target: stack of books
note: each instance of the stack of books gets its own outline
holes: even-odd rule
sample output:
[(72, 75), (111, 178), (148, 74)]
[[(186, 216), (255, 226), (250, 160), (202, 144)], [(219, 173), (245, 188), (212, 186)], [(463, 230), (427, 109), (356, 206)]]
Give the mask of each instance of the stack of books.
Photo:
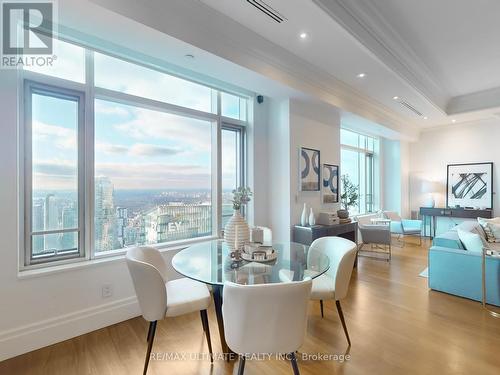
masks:
[(341, 218), (340, 220), (339, 218), (339, 223), (342, 224), (350, 223), (352, 221), (351, 218), (347, 218), (345, 219)]

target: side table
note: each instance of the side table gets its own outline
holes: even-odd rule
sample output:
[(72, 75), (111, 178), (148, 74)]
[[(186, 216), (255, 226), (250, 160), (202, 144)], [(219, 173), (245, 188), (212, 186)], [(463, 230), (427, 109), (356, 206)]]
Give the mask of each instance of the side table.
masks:
[(489, 314), (496, 318), (500, 318), (500, 313), (492, 310), (493, 309), (488, 308), (486, 300), (486, 256), (496, 257), (500, 257), (500, 250), (492, 249), (487, 247), (483, 247), (482, 256), (482, 306), (485, 310), (489, 312)]

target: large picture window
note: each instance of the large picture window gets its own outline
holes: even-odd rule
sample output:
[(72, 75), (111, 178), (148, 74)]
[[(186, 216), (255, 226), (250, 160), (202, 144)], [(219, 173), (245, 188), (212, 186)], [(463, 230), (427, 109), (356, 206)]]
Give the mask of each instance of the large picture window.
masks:
[(349, 179), (354, 185), (358, 187), (358, 199), (355, 206), (350, 207), (351, 214), (362, 214), (376, 211), (375, 202), (375, 180), (374, 176), (375, 166), (375, 154), (378, 147), (378, 139), (341, 128), (341, 174)]
[(244, 183), (244, 133), (247, 115), (248, 99), (235, 93), (226, 93), (161, 71), (58, 40), (60, 60), (72, 65), (71, 70), (60, 67), (24, 71), (24, 140), (25, 170), (23, 182), (26, 197), (24, 204), (26, 212), (24, 266), (73, 258), (90, 259), (97, 256), (120, 253), (130, 246), (146, 245), (163, 245), (205, 237), (217, 236), (232, 212), (230, 201), (231, 191)]

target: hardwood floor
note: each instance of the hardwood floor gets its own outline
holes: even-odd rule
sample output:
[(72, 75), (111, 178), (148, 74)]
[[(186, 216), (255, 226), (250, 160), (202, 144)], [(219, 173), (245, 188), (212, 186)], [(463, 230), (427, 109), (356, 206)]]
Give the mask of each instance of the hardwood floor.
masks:
[[(301, 374), (463, 374), (499, 375), (500, 371), (500, 320), (492, 317), (482, 310), (478, 302), (428, 290), (427, 279), (417, 275), (427, 266), (427, 241), (420, 247), (407, 238), (408, 244), (403, 248), (393, 247), (392, 263), (363, 257), (359, 258), (358, 267), (353, 274), (348, 298), (342, 304), (352, 343), (350, 351), (333, 301), (325, 302), (325, 318), (321, 320), (319, 303), (310, 303), (308, 329), (305, 342), (297, 355)], [(146, 348), (147, 323), (139, 317), (5, 361), (0, 363), (0, 374), (97, 374), (141, 374)], [(198, 313), (182, 317), (166, 319), (158, 324), (153, 353), (189, 353), (207, 352), (207, 347)], [(209, 360), (151, 360), (148, 374), (236, 374), (237, 363), (218, 360), (211, 366)], [(293, 374), (289, 362), (280, 360), (260, 361), (247, 360), (245, 374)], [(302, 360), (303, 353), (350, 355), (350, 359), (342, 362), (331, 360)], [(220, 352), (220, 345), (213, 307), (209, 314), (214, 351)]]

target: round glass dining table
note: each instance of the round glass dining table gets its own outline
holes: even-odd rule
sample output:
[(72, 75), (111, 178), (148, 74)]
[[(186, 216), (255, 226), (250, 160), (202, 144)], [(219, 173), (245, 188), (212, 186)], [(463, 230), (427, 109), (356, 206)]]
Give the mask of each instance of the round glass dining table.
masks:
[(212, 286), (214, 302), (222, 348), (225, 353), (232, 353), (225, 342), (222, 312), (222, 304), (223, 286), (225, 282), (231, 282), (248, 285), (255, 284), (284, 283), (282, 282), (300, 281), (307, 277), (315, 278), (326, 272), (329, 267), (329, 260), (327, 256), (304, 245), (292, 242), (284, 243), (273, 243), (272, 247), (277, 253), (277, 259), (269, 262), (255, 262), (242, 260), (237, 262), (229, 256), (231, 252), (226, 242), (222, 240), (212, 240), (190, 246), (178, 252), (172, 259), (172, 264), (175, 270), (184, 276)]

